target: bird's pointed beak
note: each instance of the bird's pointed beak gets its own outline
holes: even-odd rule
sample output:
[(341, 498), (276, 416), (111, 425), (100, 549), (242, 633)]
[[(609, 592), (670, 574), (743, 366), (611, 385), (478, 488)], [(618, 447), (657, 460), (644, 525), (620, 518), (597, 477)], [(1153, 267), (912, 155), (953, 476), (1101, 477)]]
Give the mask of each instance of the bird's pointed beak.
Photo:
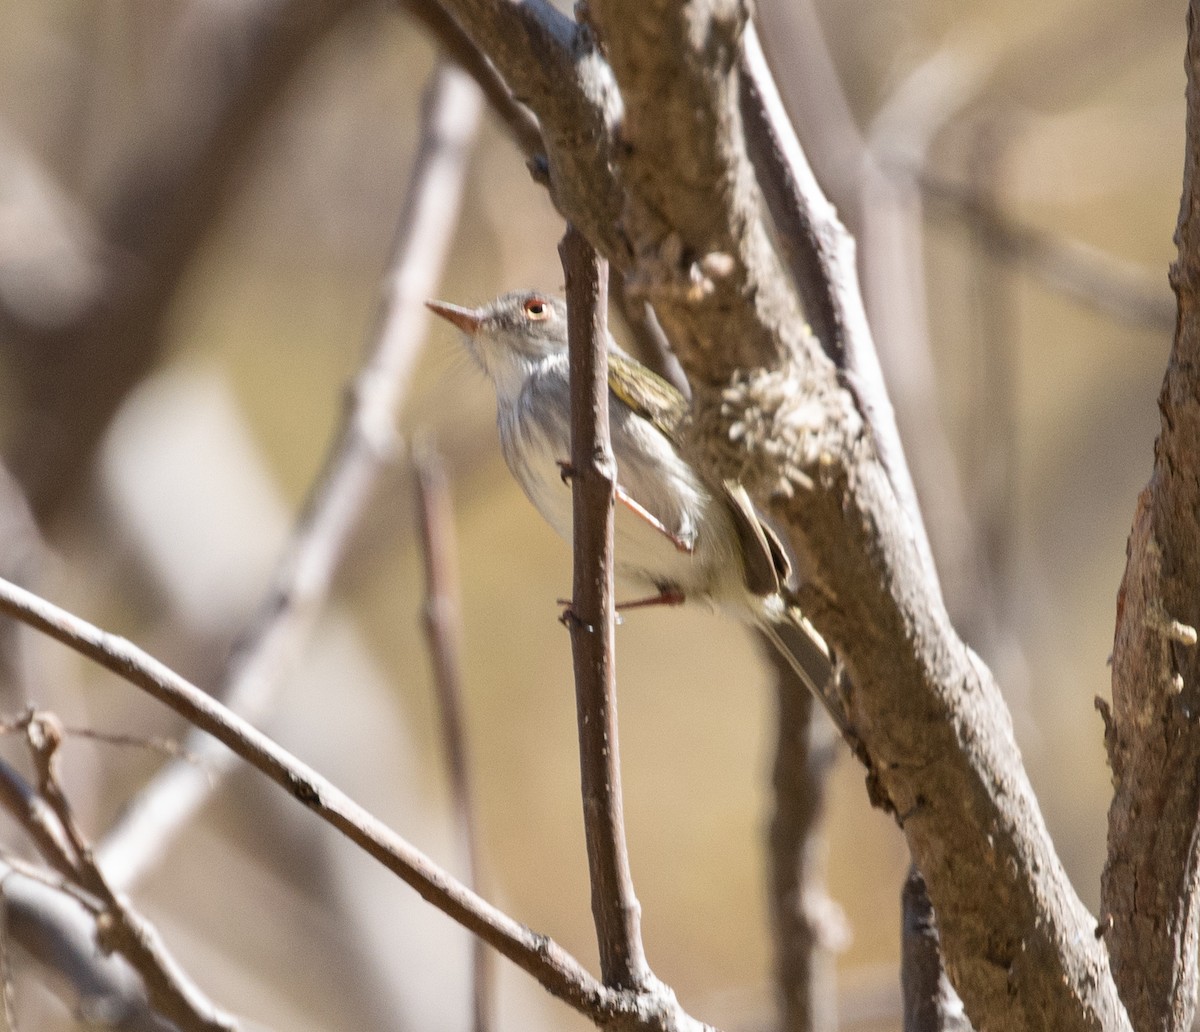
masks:
[(426, 305), (431, 311), (448, 321), (467, 334), (475, 334), (484, 318), (478, 310), (436, 300), (427, 300)]

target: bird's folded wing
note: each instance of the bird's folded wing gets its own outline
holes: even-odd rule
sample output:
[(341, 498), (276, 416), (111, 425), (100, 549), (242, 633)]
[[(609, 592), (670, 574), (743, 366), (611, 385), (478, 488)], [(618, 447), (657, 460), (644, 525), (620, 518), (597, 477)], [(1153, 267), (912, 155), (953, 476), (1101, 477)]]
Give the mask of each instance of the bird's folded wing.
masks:
[(668, 382), (620, 351), (610, 350), (608, 358), (608, 383), (611, 392), (638, 415), (648, 420), (673, 443), (677, 443), (679, 427), (688, 411), (688, 403), (685, 397)]

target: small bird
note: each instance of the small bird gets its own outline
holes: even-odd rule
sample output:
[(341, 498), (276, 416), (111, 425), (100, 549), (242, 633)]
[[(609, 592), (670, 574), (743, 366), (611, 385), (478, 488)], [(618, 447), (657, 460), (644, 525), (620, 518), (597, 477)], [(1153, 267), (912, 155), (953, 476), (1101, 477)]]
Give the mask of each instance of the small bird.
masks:
[[(756, 512), (743, 486), (732, 481), (711, 486), (680, 453), (679, 436), (689, 403), (678, 390), (622, 350), (610, 337), (608, 349), (610, 439), (617, 466), (614, 530), (616, 573), (648, 594), (618, 608), (704, 601), (760, 626), (813, 692), (826, 699), (831, 667), (827, 646), (797, 607), (784, 597), (792, 566), (780, 541)], [(539, 513), (569, 543), (572, 536), (572, 493), (564, 475), (570, 455), (570, 406), (566, 303), (559, 297), (538, 291), (515, 291), (474, 309), (432, 300), (426, 306), (462, 331), (468, 352), (495, 387), (500, 445), (509, 469)]]

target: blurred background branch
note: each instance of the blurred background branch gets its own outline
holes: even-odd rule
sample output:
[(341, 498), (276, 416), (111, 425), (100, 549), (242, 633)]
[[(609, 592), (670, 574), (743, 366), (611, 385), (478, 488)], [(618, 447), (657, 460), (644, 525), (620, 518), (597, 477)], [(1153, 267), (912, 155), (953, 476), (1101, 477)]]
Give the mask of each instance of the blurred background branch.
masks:
[(84, 490), (96, 446), (108, 422), (131, 387), (151, 369), (161, 353), (166, 309), (225, 195), (240, 154), (298, 66), (352, 5), (352, 0), (287, 3), (263, 0), (233, 5), (215, 0), (198, 0), (188, 6), (163, 47), (147, 84), (136, 140), (127, 143), (97, 193), (86, 237), (54, 241), (69, 253), (43, 252), (41, 269), (27, 267), (37, 254), (30, 243), (45, 246), (44, 223), (61, 224), (67, 212), (22, 210), (26, 232), (9, 237), (9, 252), (0, 256), (0, 275), (11, 287), (0, 291), (0, 333), (21, 406), (18, 431), (9, 438), (5, 454), (40, 520), (48, 520)]
[[(304, 642), (384, 465), (395, 451), (394, 421), (429, 320), (424, 305), (438, 279), (458, 213), (466, 165), (481, 103), (474, 85), (460, 71), (440, 66), (431, 79), (424, 103), (422, 143), (412, 170), (375, 330), (364, 364), (347, 396), (345, 417), (298, 519), (269, 593), (229, 659), (222, 699), (249, 720), (262, 721), (289, 666), (298, 661)], [(193, 732), (186, 739), (187, 759), (172, 760), (127, 808), (100, 848), (102, 862), (123, 888), (135, 884), (213, 791), (234, 757), (206, 736)]]
[[(413, 460), (416, 488), (417, 522), (422, 544), (426, 585), (425, 624), (433, 670), (433, 676), (455, 817), (469, 875), (467, 885), (480, 894), (485, 894), (472, 768), (466, 735), (462, 673), (462, 632), (461, 593), (449, 482), (440, 456), (427, 441), (414, 446)], [(491, 955), (484, 940), (474, 937), (472, 947), (473, 1032), (489, 1032), (494, 1005)]]

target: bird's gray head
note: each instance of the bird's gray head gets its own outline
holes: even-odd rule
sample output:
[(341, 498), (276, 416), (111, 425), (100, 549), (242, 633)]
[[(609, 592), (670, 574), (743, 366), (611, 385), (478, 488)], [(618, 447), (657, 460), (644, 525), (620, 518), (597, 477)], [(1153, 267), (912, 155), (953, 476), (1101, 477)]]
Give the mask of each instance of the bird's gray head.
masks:
[(526, 290), (507, 293), (478, 308), (468, 308), (439, 301), (426, 301), (428, 308), (463, 331), (470, 354), (494, 383), (498, 392), (517, 391), (530, 374), (547, 359), (565, 356), (567, 344), (567, 312), (565, 302), (560, 298), (544, 292)]

